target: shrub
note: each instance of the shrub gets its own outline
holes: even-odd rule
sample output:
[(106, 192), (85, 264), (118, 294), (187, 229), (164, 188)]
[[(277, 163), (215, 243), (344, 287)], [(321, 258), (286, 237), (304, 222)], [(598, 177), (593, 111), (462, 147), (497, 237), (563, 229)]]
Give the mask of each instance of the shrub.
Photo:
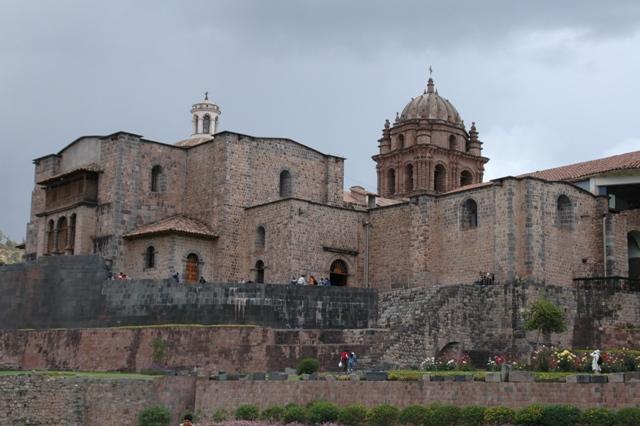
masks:
[(640, 424), (640, 408), (634, 408), (625, 408), (621, 409), (616, 413), (615, 417), (617, 426), (635, 426)]
[(419, 405), (412, 405), (408, 406), (401, 411), (399, 415), (399, 423), (406, 425), (420, 426), (426, 423), (428, 418), (430, 415), (430, 411), (427, 407)]
[(586, 426), (614, 426), (615, 422), (615, 417), (613, 413), (609, 410), (605, 408), (592, 408), (583, 412), (580, 418), (580, 424)]
[(306, 409), (296, 404), (289, 404), (285, 406), (283, 415), (281, 420), (285, 423), (306, 423)]
[(575, 407), (563, 405), (552, 405), (543, 407), (542, 420), (540, 424), (543, 426), (573, 426), (577, 424), (581, 413), (579, 409)]
[(215, 411), (212, 415), (212, 420), (215, 422), (222, 422), (228, 420), (228, 413), (225, 409), (221, 408)]
[(145, 409), (139, 414), (138, 421), (138, 426), (169, 426), (171, 419), (171, 414), (167, 408), (161, 405), (155, 405), (149, 407)]
[(466, 406), (461, 408), (460, 413), (459, 422), (461, 426), (481, 426), (484, 421), (484, 416), (485, 408), (480, 406)]
[(307, 421), (311, 424), (318, 424), (332, 422), (336, 421), (338, 417), (340, 411), (338, 407), (334, 404), (330, 402), (326, 401), (318, 401), (312, 403), (307, 409)]
[(319, 361), (314, 358), (303, 358), (299, 363), (297, 369), (297, 375), (304, 374), (311, 374), (317, 372), (319, 369)]
[(345, 425), (353, 426), (357, 426), (362, 425), (366, 423), (367, 415), (368, 413), (366, 407), (360, 404), (354, 404), (342, 408), (338, 416), (338, 423)]
[(387, 404), (383, 404), (373, 408), (368, 414), (367, 419), (370, 425), (375, 426), (387, 426), (395, 424), (397, 422), (399, 415), (399, 410), (395, 407), (391, 405)]
[(543, 413), (543, 407), (537, 404), (533, 404), (523, 408), (516, 412), (514, 419), (515, 424), (519, 426), (537, 426), (541, 425)]
[(243, 404), (238, 407), (235, 412), (235, 420), (248, 420), (250, 421), (257, 420), (259, 416), (259, 412), (258, 408), (254, 405), (250, 404)]
[(505, 407), (489, 407), (485, 409), (484, 416), (484, 422), (489, 425), (501, 426), (500, 425), (512, 423), (514, 418), (515, 413), (512, 409)]
[(430, 426), (447, 426), (456, 424), (459, 420), (461, 411), (460, 408), (453, 406), (435, 404), (429, 407), (430, 414), (427, 420), (426, 424)]
[(282, 420), (285, 409), (281, 406), (272, 406), (267, 408), (261, 412), (260, 417), (261, 420), (271, 421), (278, 422)]

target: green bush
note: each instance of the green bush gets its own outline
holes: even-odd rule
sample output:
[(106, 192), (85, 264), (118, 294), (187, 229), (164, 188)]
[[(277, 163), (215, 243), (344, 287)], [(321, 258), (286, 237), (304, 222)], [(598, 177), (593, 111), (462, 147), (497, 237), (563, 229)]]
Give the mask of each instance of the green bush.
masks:
[(511, 423), (513, 422), (515, 415), (514, 411), (510, 408), (497, 406), (499, 407), (489, 407), (485, 409), (484, 416), (484, 422), (488, 425), (493, 425), (498, 426)]
[(277, 406), (271, 406), (262, 411), (260, 415), (260, 419), (262, 420), (278, 422), (282, 419), (285, 411), (284, 407), (275, 405)]
[(356, 426), (363, 425), (366, 423), (368, 411), (367, 411), (366, 407), (360, 404), (354, 404), (342, 408), (338, 416), (338, 423), (345, 425), (352, 426)]
[(224, 409), (222, 408), (215, 410), (212, 416), (212, 420), (215, 422), (222, 422), (228, 420), (229, 414), (228, 416), (228, 412)]
[(635, 426), (640, 425), (640, 408), (633, 407), (620, 409), (615, 415), (616, 423), (617, 426)]
[(422, 426), (422, 425), (426, 424), (427, 420), (430, 415), (430, 411), (427, 407), (420, 405), (412, 405), (408, 406), (401, 411), (399, 415), (399, 423), (406, 425)]
[(300, 406), (296, 404), (289, 404), (285, 406), (283, 415), (281, 420), (285, 423), (292, 423), (296, 422), (301, 423), (306, 423), (306, 412), (305, 408)]
[(485, 408), (480, 406), (466, 406), (461, 408), (460, 413), (459, 422), (461, 426), (481, 426), (484, 422), (484, 416)]
[(434, 404), (428, 408), (430, 412), (426, 423), (425, 424), (429, 426), (444, 426), (455, 425), (459, 420), (461, 411), (459, 407), (454, 406)]
[(543, 407), (537, 404), (533, 404), (523, 408), (516, 412), (514, 419), (515, 424), (519, 426), (538, 426), (542, 424), (543, 411)]
[(338, 407), (334, 404), (330, 402), (326, 401), (316, 401), (311, 404), (307, 409), (307, 422), (311, 424), (318, 424), (331, 422), (335, 422), (337, 419), (340, 411)]
[(238, 407), (235, 412), (235, 420), (248, 420), (250, 421), (257, 420), (259, 416), (259, 412), (258, 408), (254, 405), (250, 404), (243, 404)]
[(391, 405), (387, 404), (383, 404), (373, 408), (368, 414), (367, 419), (368, 423), (372, 426), (389, 426), (394, 424), (397, 422), (399, 415), (399, 410), (395, 407)]
[(319, 367), (320, 365), (318, 360), (314, 358), (303, 358), (299, 363), (297, 369), (297, 375), (304, 374), (311, 374), (319, 371)]
[(615, 426), (615, 418), (614, 414), (609, 410), (605, 408), (590, 408), (583, 412), (580, 418), (580, 424), (586, 426)]
[(161, 405), (155, 405), (144, 409), (139, 415), (138, 420), (138, 426), (169, 426), (171, 419), (171, 414), (169, 410), (165, 407)]
[(543, 407), (541, 426), (575, 426), (580, 418), (581, 413), (579, 409), (575, 407), (564, 405), (552, 405)]

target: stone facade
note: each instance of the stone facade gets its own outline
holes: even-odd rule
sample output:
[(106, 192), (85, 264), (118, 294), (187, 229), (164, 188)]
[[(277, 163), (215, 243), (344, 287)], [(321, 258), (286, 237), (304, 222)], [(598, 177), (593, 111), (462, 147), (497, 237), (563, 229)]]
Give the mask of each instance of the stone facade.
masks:
[[(214, 133), (220, 108), (208, 100), (194, 105), (194, 136), (173, 145), (151, 141), (130, 133), (81, 137), (58, 153), (34, 160), (36, 185), (33, 192), (31, 218), (27, 228), (26, 248), (29, 260), (48, 255), (99, 254), (107, 260), (114, 274), (122, 271), (132, 278), (166, 278), (178, 272), (185, 281), (283, 283), (301, 274), (330, 278), (334, 284), (384, 289), (474, 283), (482, 272), (502, 283), (523, 279), (570, 287), (576, 278), (623, 276), (640, 277), (640, 209), (629, 187), (617, 186), (606, 195), (608, 187), (597, 184), (616, 181), (613, 177), (593, 178), (543, 172), (482, 182), (485, 159), (475, 124), (468, 131), (452, 104), (438, 94), (431, 79), (424, 94), (411, 100), (393, 124), (386, 122), (376, 157), (379, 196), (357, 187), (350, 194), (343, 191), (344, 160), (284, 138), (260, 138), (232, 132)], [(630, 152), (621, 183), (640, 182), (640, 175)], [(618, 163), (603, 158), (603, 166), (593, 172), (598, 176), (620, 169)], [(203, 114), (211, 114), (209, 132), (203, 131)], [(625, 210), (611, 210), (612, 204)]]

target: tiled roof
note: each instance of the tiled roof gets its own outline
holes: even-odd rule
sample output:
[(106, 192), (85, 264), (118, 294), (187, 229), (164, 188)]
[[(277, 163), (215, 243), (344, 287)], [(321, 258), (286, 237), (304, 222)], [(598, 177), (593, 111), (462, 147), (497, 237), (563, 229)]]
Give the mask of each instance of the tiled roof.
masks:
[[(372, 195), (376, 196), (376, 207), (384, 207), (396, 204), (399, 204), (407, 201), (407, 199), (395, 199), (380, 197), (375, 193), (367, 192), (362, 193), (363, 199), (367, 195)], [(343, 191), (343, 200), (345, 203), (359, 205), (357, 206), (367, 207), (365, 202), (361, 201), (361, 198), (357, 197), (350, 191)]]
[(212, 239), (217, 237), (213, 231), (204, 223), (188, 217), (180, 215), (177, 215), (152, 223), (140, 226), (128, 234), (124, 235), (124, 238), (130, 239), (163, 234), (181, 234), (189, 236)]
[(45, 184), (53, 182), (64, 177), (83, 172), (101, 172), (102, 170), (97, 163), (91, 163), (69, 170), (68, 170), (50, 177), (43, 179), (37, 182), (37, 184)]
[(453, 190), (449, 191), (443, 194), (451, 194), (479, 188), (485, 187), (493, 185), (493, 182), (488, 181), (490, 182), (484, 182), (472, 184), (467, 185), (459, 187)]
[(576, 181), (606, 172), (619, 170), (640, 169), (640, 151), (626, 153), (584, 162), (559, 167), (520, 175), (519, 177), (535, 177), (547, 180)]

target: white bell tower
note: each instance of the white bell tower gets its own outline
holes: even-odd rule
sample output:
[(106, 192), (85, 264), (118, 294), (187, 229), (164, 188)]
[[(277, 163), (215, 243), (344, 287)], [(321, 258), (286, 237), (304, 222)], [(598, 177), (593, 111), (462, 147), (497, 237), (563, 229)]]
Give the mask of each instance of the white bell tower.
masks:
[(212, 136), (217, 132), (219, 117), (221, 113), (219, 107), (208, 99), (208, 92), (205, 92), (204, 100), (193, 105), (191, 110), (192, 116), (192, 127), (193, 131), (192, 136)]

